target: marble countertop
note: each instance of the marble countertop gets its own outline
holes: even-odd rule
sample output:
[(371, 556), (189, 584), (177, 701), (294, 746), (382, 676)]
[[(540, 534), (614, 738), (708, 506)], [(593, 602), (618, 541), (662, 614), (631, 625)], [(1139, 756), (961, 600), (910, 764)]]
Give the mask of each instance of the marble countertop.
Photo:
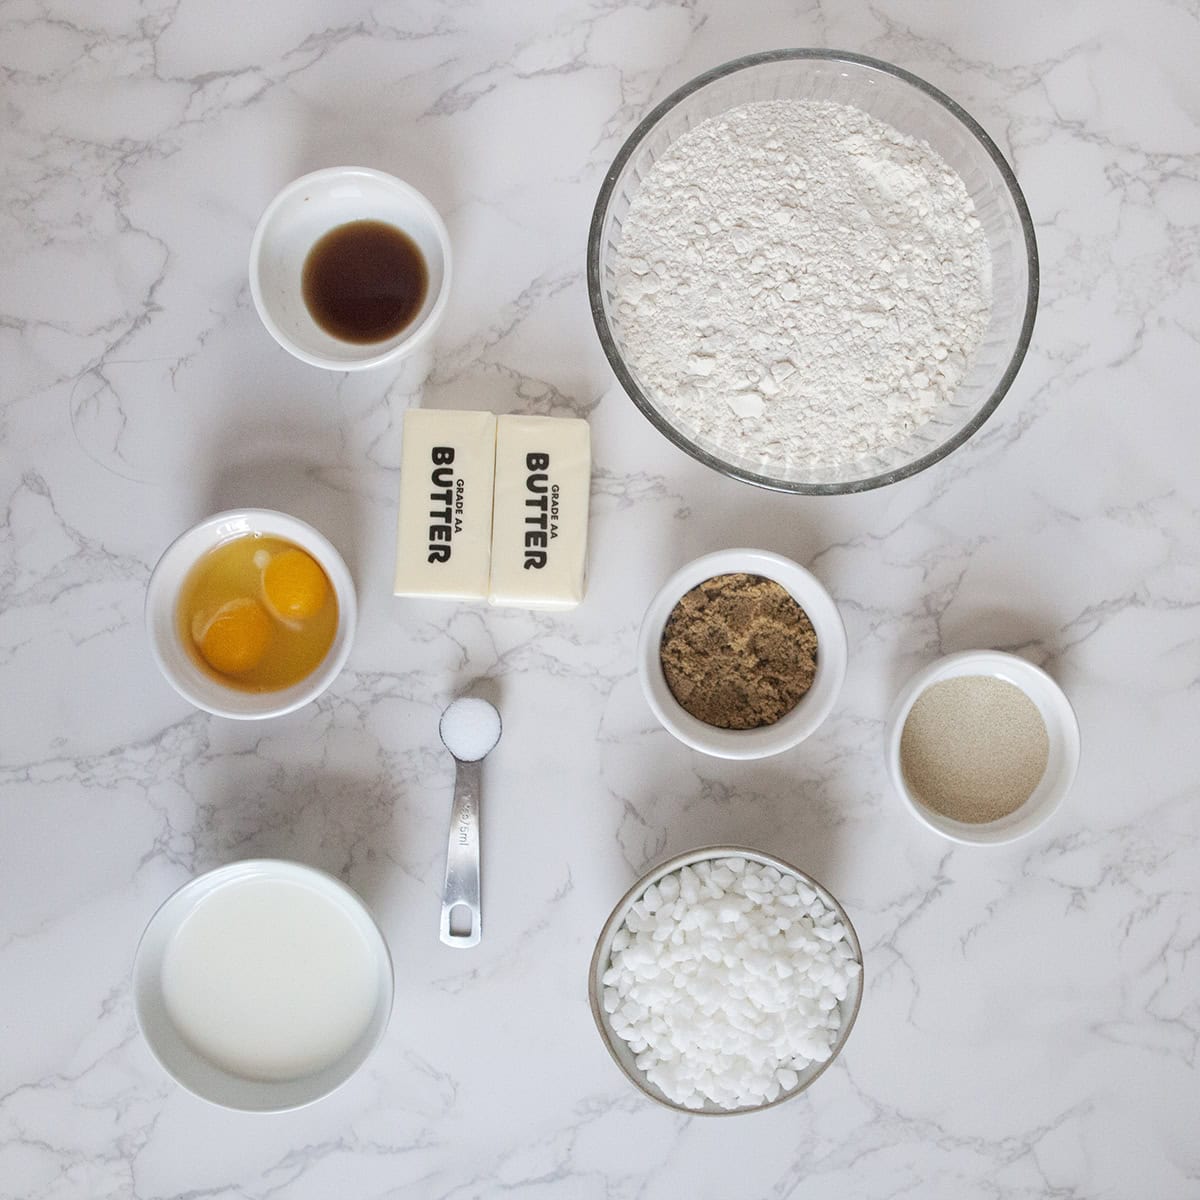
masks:
[[(11, 0), (0, 12), (3, 107), (0, 314), (0, 1198), (524, 1199), (1194, 1197), (1200, 1194), (1200, 544), (1196, 458), (1200, 437), (1200, 13), (1194, 0), (979, 3), (555, 3), (233, 0)], [(614, 383), (591, 326), (582, 271), (587, 222), (604, 169), (638, 118), (677, 84), (736, 54), (783, 45), (836, 46), (895, 61), (949, 92), (977, 117), (1013, 161), (1037, 224), (1044, 273), (1034, 346), (1010, 394), (979, 435), (941, 465), (891, 488), (846, 498), (788, 499), (716, 477), (658, 437)], [(805, 1097), (767, 1113), (727, 1122), (685, 1117), (644, 1102), (612, 1066), (590, 1022), (584, 980), (595, 936), (616, 897), (657, 857), (714, 841), (745, 842), (804, 865), (844, 901), (865, 944), (867, 995), (846, 1053)], [(290, 856), (337, 872), (374, 906), (396, 955), (397, 1004), (387, 1037), (370, 1066), (333, 1097), (295, 1114), (257, 1118), (213, 1109), (170, 1083), (138, 1038), (129, 995), (130, 958), (145, 920), (171, 890), (200, 870), (250, 855)], [(408, 602), (390, 597), (400, 416), (415, 403), (589, 417), (595, 453), (591, 594), (576, 614), (553, 616)], [(314, 522), (340, 545), (361, 589), (361, 629), (347, 670), (319, 702), (278, 721), (242, 725), (193, 712), (155, 672), (142, 622), (143, 589), (159, 552), (181, 529), (217, 508), (275, 506)], [(733, 544), (760, 544), (807, 563), (832, 589), (849, 627), (850, 669), (836, 714), (801, 748), (758, 764), (721, 763), (688, 751), (655, 725), (634, 677), (636, 626), (653, 590), (690, 556)], [(371, 164), (411, 180), (445, 213), (457, 251), (457, 281), (429, 372), (327, 374), (293, 361), (264, 333), (251, 304), (244, 265), (255, 220), (279, 186), (302, 172), (337, 163)], [(976, 646), (1008, 648), (1048, 668), (1077, 705), (1085, 749), (1076, 788), (1052, 823), (1020, 844), (988, 851), (953, 848), (913, 822), (889, 789), (879, 753), (883, 714), (905, 676), (940, 653)], [(478, 679), (504, 710), (506, 735), (486, 770), (486, 941), (470, 953), (443, 948), (435, 936), (452, 767), (435, 739), (446, 699)]]

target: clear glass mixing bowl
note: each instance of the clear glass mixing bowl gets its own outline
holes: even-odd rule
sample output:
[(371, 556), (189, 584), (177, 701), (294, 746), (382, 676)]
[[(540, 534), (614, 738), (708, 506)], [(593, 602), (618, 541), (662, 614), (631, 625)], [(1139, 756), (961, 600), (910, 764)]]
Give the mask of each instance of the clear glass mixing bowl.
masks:
[[(614, 372), (629, 396), (660, 432), (699, 461), (731, 477), (776, 490), (809, 494), (833, 494), (861, 491), (891, 483), (925, 469), (958, 447), (987, 420), (1009, 388), (1028, 349), (1037, 306), (1038, 258), (1032, 219), (1012, 171), (989, 136), (957, 103), (916, 76), (884, 62), (840, 51), (793, 49), (748, 55), (700, 75), (667, 98), (640, 123), (620, 150), (601, 187), (589, 234), (587, 265), (589, 297), (598, 335)], [(969, 371), (949, 402), (904, 441), (850, 463), (826, 470), (741, 456), (679, 421), (629, 365), (614, 293), (616, 253), (624, 220), (642, 179), (673, 141), (702, 122), (736, 105), (780, 98), (826, 100), (855, 106), (907, 135), (927, 141), (963, 179), (987, 237), (992, 256), (993, 300), (990, 322)]]

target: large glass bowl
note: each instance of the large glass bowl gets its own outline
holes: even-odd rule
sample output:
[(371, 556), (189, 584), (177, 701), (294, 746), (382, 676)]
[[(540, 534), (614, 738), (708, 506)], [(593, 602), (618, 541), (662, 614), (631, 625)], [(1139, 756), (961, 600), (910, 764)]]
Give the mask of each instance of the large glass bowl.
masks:
[[(891, 483), (925, 469), (958, 447), (986, 421), (1010, 387), (1029, 346), (1038, 297), (1038, 256), (1030, 214), (1012, 171), (989, 136), (957, 103), (916, 76), (884, 62), (841, 51), (794, 49), (753, 54), (718, 67), (687, 83), (655, 108), (628, 137), (603, 181), (590, 228), (587, 263), (589, 298), (599, 338), (615, 373), (628, 395), (660, 432), (699, 461), (731, 477), (776, 490), (809, 494), (833, 494), (861, 491)], [(823, 100), (855, 106), (907, 135), (927, 141), (964, 180), (991, 250), (993, 299), (990, 321), (969, 371), (948, 402), (903, 441), (830, 470), (741, 456), (679, 420), (627, 362), (624, 333), (615, 301), (615, 266), (622, 225), (642, 180), (672, 142), (702, 122), (736, 105), (781, 98)]]

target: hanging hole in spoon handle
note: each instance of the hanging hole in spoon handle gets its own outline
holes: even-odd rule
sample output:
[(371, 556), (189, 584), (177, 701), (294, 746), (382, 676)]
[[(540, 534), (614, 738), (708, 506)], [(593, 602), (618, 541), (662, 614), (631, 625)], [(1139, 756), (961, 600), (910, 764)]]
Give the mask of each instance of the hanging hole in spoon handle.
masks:
[(479, 802), (481, 779), (481, 761), (467, 762), (457, 760), (455, 789), (449, 834), (440, 926), (440, 939), (445, 945), (467, 949), (478, 944), (481, 936), (480, 842)]

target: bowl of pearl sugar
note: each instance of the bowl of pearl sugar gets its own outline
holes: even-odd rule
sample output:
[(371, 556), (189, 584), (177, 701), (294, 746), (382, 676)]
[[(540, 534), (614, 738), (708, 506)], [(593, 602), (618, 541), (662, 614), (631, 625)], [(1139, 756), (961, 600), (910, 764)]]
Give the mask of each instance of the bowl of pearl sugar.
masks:
[(592, 1016), (607, 1050), (626, 1077), (649, 1098), (684, 1113), (719, 1115), (758, 1111), (783, 1102), (808, 1088), (832, 1063), (847, 1041), (858, 1012), (863, 986), (861, 945), (846, 912), (828, 890), (804, 872), (775, 857), (740, 847), (707, 847), (673, 857), (645, 874), (615, 906), (599, 937), (591, 963), (589, 985)]

